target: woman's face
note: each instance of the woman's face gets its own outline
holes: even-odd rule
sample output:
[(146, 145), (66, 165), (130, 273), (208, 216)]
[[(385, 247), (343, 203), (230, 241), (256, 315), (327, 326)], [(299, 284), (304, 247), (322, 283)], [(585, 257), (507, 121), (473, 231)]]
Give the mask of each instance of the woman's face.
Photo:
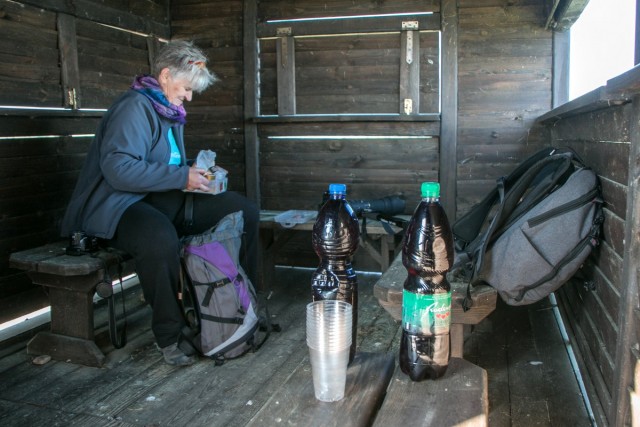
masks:
[(163, 91), (169, 102), (177, 106), (182, 105), (186, 99), (186, 101), (191, 101), (193, 92), (192, 93), (191, 82), (185, 79), (179, 78), (174, 78), (168, 68), (164, 68), (161, 72), (159, 78), (159, 83)]

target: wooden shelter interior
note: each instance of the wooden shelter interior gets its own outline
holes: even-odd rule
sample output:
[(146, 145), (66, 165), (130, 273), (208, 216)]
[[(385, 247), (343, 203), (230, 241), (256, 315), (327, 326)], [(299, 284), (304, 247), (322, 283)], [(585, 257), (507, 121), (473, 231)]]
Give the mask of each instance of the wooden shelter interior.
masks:
[[(217, 152), (217, 163), (229, 171), (229, 189), (245, 194), (265, 210), (316, 210), (329, 182), (344, 182), (350, 198), (364, 200), (396, 195), (406, 198), (406, 216), (417, 206), (421, 181), (440, 181), (443, 205), (451, 222), (463, 214), (527, 156), (545, 146), (570, 147), (598, 174), (605, 201), (602, 240), (575, 277), (547, 299), (529, 306), (511, 307), (498, 300), (495, 311), (477, 325), (465, 328), (464, 359), (485, 371), (489, 390), (481, 398), (491, 426), (624, 426), (632, 424), (632, 393), (639, 352), (640, 314), (638, 295), (640, 136), (640, 69), (635, 67), (581, 97), (568, 101), (569, 31), (590, 0), (259, 0), (0, 0), (0, 325), (50, 306), (49, 296), (22, 271), (10, 266), (10, 254), (62, 240), (58, 227), (99, 120), (114, 99), (129, 87), (134, 75), (148, 73), (155, 51), (168, 40), (191, 39), (205, 51), (220, 82), (189, 102), (185, 136), (189, 156), (207, 148)], [(294, 397), (311, 382), (304, 338), (304, 306), (310, 299), (309, 278), (318, 261), (307, 232), (299, 232), (277, 254), (269, 304), (273, 320), (281, 326), (258, 352), (216, 367), (209, 359), (183, 369), (165, 365), (150, 332), (150, 312), (134, 279), (124, 293), (129, 343), (115, 350), (108, 339), (106, 302), (95, 300), (96, 342), (108, 358), (101, 369), (55, 360), (39, 366), (25, 349), (29, 339), (50, 326), (46, 318), (12, 333), (0, 329), (0, 424), (7, 426), (96, 425), (194, 425), (354, 425), (344, 419), (331, 424), (328, 408), (311, 401), (301, 404)], [(377, 301), (372, 290), (383, 272), (367, 252), (359, 250), (353, 261), (360, 285), (359, 353), (397, 355), (401, 327)], [(454, 413), (472, 401), (433, 398), (433, 410)], [(295, 410), (312, 418), (287, 419), (270, 413), (274, 407), (299, 405)], [(382, 422), (377, 402), (364, 426)], [(432, 426), (427, 419), (403, 424)], [(640, 57), (636, 35), (636, 65)], [(465, 425), (488, 425), (470, 420)]]

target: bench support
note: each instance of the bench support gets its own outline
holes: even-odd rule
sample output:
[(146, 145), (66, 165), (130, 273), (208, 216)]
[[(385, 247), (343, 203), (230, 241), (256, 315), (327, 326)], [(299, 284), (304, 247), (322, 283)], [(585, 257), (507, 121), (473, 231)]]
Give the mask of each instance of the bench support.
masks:
[(10, 267), (25, 271), (34, 284), (42, 285), (48, 293), (51, 306), (51, 328), (49, 332), (39, 332), (27, 345), (28, 354), (46, 354), (57, 360), (97, 367), (103, 366), (105, 356), (95, 343), (94, 326), (93, 298), (97, 284), (105, 279), (104, 269), (120, 264), (122, 276), (135, 272), (135, 266), (130, 256), (122, 252), (111, 249), (101, 257), (93, 257), (88, 255), (70, 256), (65, 254), (66, 240), (14, 253), (10, 257)]
[(99, 270), (86, 275), (76, 276), (62, 276), (32, 271), (28, 273), (33, 283), (44, 286), (48, 292), (51, 306), (51, 332), (39, 332), (27, 345), (27, 353), (32, 354), (49, 354), (53, 359), (97, 367), (103, 366), (105, 356), (95, 343), (94, 336), (93, 296), (97, 285), (103, 277), (103, 271)]

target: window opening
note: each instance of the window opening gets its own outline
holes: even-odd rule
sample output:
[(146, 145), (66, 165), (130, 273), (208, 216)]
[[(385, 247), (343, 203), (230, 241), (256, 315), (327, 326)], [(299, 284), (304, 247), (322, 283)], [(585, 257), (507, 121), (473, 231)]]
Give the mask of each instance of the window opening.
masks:
[(590, 0), (579, 18), (572, 26), (570, 32), (570, 60), (569, 99), (574, 99), (605, 84), (610, 79), (634, 67), (635, 31), (635, 8), (636, 0)]

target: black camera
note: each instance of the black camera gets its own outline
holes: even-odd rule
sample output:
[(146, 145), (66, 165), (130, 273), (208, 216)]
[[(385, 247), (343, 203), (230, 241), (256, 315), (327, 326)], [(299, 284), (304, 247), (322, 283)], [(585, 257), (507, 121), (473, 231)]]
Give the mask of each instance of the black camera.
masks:
[[(364, 213), (377, 213), (384, 216), (391, 216), (404, 213), (405, 205), (406, 205), (404, 197), (395, 195), (393, 196), (387, 196), (378, 199), (364, 200), (347, 200), (347, 201), (357, 216), (361, 217)], [(324, 191), (322, 201), (318, 207), (319, 209), (329, 200), (330, 196), (328, 191)]]
[(99, 242), (97, 237), (87, 235), (85, 232), (77, 231), (72, 233), (70, 237), (70, 243), (66, 250), (66, 254), (71, 255), (77, 256), (97, 251), (99, 248)]
[(359, 216), (365, 213), (379, 213), (383, 215), (389, 215), (402, 214), (405, 209), (405, 199), (399, 196), (387, 196), (382, 198), (369, 200), (348, 200), (349, 204), (357, 215)]

